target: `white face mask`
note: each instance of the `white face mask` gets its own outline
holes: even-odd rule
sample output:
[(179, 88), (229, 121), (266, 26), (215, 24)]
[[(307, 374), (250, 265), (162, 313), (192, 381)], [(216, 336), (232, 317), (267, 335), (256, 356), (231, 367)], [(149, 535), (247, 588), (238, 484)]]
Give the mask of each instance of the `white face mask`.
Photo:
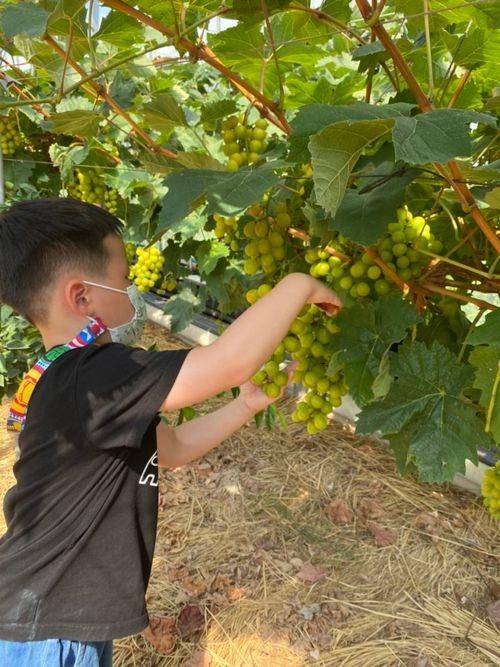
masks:
[(126, 345), (132, 345), (137, 342), (141, 335), (147, 315), (146, 314), (146, 305), (135, 284), (130, 285), (126, 290), (123, 290), (100, 284), (89, 281), (82, 281), (86, 284), (125, 294), (127, 294), (135, 312), (131, 320), (116, 327), (108, 328), (112, 341)]

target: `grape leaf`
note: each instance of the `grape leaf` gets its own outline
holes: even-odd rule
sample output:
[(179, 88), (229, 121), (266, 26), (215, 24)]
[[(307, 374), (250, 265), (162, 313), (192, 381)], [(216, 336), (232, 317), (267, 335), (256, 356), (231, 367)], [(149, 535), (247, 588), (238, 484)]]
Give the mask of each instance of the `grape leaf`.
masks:
[(171, 94), (167, 93), (156, 94), (153, 100), (142, 107), (144, 120), (150, 124), (153, 129), (164, 132), (168, 132), (179, 126), (184, 126), (187, 124), (183, 110)]
[(472, 351), (469, 357), (469, 362), (476, 370), (475, 378), (473, 387), (480, 390), (481, 393), (479, 401), (480, 405), (485, 408), (487, 416), (491, 414), (489, 428), (496, 443), (500, 445), (500, 349), (492, 346), (479, 346)]
[(394, 436), (399, 447), (405, 439), (408, 446), (408, 456), (417, 463), (422, 481), (431, 482), (451, 481), (457, 472), (465, 473), (465, 459), (477, 463), (477, 447), (482, 446), (491, 446), (491, 440), (484, 432), (484, 424), (476, 414), (476, 409), (462, 398), (462, 391), (472, 383), (473, 370), (470, 366), (457, 364), (457, 359), (449, 350), (435, 342), (429, 349), (421, 342), (415, 341), (401, 347), (391, 361), (391, 372), (394, 378), (388, 394), (383, 400), (374, 402), (364, 408), (359, 416), (357, 433), (373, 433), (379, 430), (391, 440)]
[(26, 2), (22, 2), (4, 7), (0, 13), (0, 30), (6, 37), (11, 38), (23, 33), (30, 37), (36, 37), (41, 35), (45, 32), (49, 13), (46, 9), (32, 3)]
[(387, 181), (366, 192), (359, 192), (365, 185), (373, 185), (377, 178), (371, 175), (358, 180), (359, 190), (348, 188), (334, 218), (330, 221), (329, 228), (338, 231), (357, 242), (367, 246), (373, 244), (386, 232), (388, 219), (396, 218), (396, 210), (404, 203), (406, 187), (419, 173), (416, 169), (405, 169), (397, 170), (393, 163), (383, 163), (374, 169), (376, 176), (382, 177), (389, 174), (396, 174)]
[(278, 177), (273, 171), (283, 164), (278, 161), (265, 164), (257, 168), (244, 167), (232, 174), (218, 172), (219, 181), (212, 186), (206, 195), (209, 203), (207, 211), (210, 215), (215, 213), (230, 216), (241, 211), (250, 205), (259, 202), (263, 194), (270, 188), (278, 182)]
[(217, 183), (221, 176), (219, 172), (208, 170), (194, 170), (186, 169), (172, 174), (165, 179), (165, 184), (168, 188), (168, 192), (163, 200), (158, 222), (158, 231), (167, 228), (180, 221), (204, 202), (209, 188)]
[(226, 100), (218, 100), (212, 103), (203, 106), (201, 112), (201, 121), (211, 126), (214, 126), (215, 122), (219, 119), (236, 112), (237, 110), (237, 106), (235, 100)]
[(57, 134), (76, 134), (87, 137), (92, 137), (96, 135), (100, 123), (105, 118), (95, 111), (80, 109), (66, 111), (52, 114), (48, 120), (43, 123), (43, 126)]
[(496, 119), (486, 114), (458, 109), (437, 109), (411, 118), (397, 118), (394, 125), (393, 138), (396, 160), (403, 160), (412, 164), (424, 164), (430, 162), (445, 163), (454, 157), (471, 155), (472, 147), (470, 139), (470, 123), (484, 123), (493, 127), (496, 125)]
[(351, 309), (342, 309), (336, 319), (341, 331), (335, 335), (334, 344), (339, 353), (335, 355), (336, 362), (344, 362), (344, 374), (351, 394), (358, 405), (363, 406), (374, 398), (374, 383), (378, 394), (381, 387), (387, 388), (387, 370), (383, 362), (391, 345), (402, 340), (406, 335), (407, 328), (421, 320), (414, 308), (398, 295), (391, 295), (368, 304), (356, 303)]
[(293, 137), (303, 137), (315, 134), (324, 128), (338, 122), (351, 121), (378, 120), (403, 116), (408, 116), (415, 105), (404, 103), (399, 103), (388, 105), (373, 105), (358, 102), (351, 105), (341, 105), (311, 104), (301, 107), (291, 122)]
[(229, 255), (229, 249), (227, 245), (219, 241), (213, 240), (202, 242), (199, 246), (196, 256), (200, 273), (205, 274), (211, 273), (220, 259)]
[(204, 301), (199, 294), (195, 294), (190, 288), (184, 288), (176, 295), (170, 298), (163, 309), (164, 314), (171, 316), (170, 329), (173, 334), (182, 330), (191, 323), (197, 313), (201, 312), (204, 306)]
[(485, 344), (500, 347), (500, 309), (489, 312), (486, 316), (484, 322), (481, 326), (477, 327), (470, 333), (465, 342), (470, 345), (478, 345)]
[(312, 159), (314, 186), (317, 201), (331, 216), (335, 214), (344, 196), (350, 174), (362, 151), (372, 142), (388, 135), (394, 122), (391, 118), (384, 120), (349, 122), (339, 122), (327, 127), (317, 134), (310, 138), (309, 147)]

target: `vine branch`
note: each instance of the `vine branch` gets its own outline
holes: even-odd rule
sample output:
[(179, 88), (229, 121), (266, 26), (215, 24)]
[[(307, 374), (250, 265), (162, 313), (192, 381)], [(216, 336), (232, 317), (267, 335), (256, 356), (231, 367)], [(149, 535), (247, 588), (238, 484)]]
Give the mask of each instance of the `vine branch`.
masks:
[[(155, 152), (160, 153), (172, 159), (176, 159), (177, 155), (168, 150), (161, 147), (145, 132), (141, 129), (125, 110), (123, 110), (113, 98), (105, 91), (104, 87), (98, 84), (93, 79), (89, 79), (89, 83), (97, 97), (102, 97), (114, 111), (126, 121), (138, 136), (142, 138), (145, 143)], [(86, 77), (86, 72), (67, 54), (64, 51), (51, 36), (46, 35), (45, 40), (52, 50), (62, 58), (66, 58), (71, 67), (83, 77)]]
[[(378, 22), (378, 17), (373, 21), (374, 14), (370, 5), (366, 0), (355, 0), (362, 16), (375, 33), (379, 40), (390, 55), (411, 90), (422, 112), (432, 111), (432, 105), (420, 86), (402, 55), (383, 25)], [(464, 181), (456, 160), (451, 160), (446, 165), (452, 177), (450, 177), (443, 166), (436, 163), (435, 165), (438, 170), (447, 180), (456, 193), (465, 212), (470, 213), (475, 222), (496, 251), (500, 254), (500, 240), (488, 223), (477, 206), (476, 202)]]
[(175, 32), (147, 14), (132, 7), (121, 0), (102, 0), (102, 3), (145, 24), (154, 28), (164, 35), (173, 39), (181, 46), (186, 49), (194, 60), (201, 59), (225, 76), (255, 107), (259, 109), (260, 113), (276, 126), (288, 135), (291, 134), (291, 129), (286, 119), (275, 103), (270, 100), (238, 75), (222, 63), (218, 57), (205, 44), (195, 45), (183, 36), (176, 39)]

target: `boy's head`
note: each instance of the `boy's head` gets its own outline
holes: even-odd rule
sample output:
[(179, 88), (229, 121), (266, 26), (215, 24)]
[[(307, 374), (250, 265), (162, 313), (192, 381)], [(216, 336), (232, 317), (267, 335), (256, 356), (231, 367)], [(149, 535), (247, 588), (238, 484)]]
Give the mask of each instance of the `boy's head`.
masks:
[(87, 284), (86, 280), (123, 290), (128, 287), (128, 264), (120, 234), (122, 222), (102, 208), (72, 199), (51, 198), (18, 203), (0, 214), (0, 302), (8, 305), (39, 328), (49, 345), (70, 341), (87, 322), (90, 316), (100, 317), (108, 327), (117, 326), (130, 319), (134, 311), (127, 295)]

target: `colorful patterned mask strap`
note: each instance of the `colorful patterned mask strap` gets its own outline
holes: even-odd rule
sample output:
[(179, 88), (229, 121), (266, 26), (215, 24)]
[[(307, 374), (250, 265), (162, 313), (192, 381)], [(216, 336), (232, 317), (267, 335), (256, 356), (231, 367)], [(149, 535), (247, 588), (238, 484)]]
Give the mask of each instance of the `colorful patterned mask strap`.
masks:
[(25, 427), (28, 404), (35, 387), (43, 373), (44, 373), (53, 361), (69, 350), (86, 346), (91, 343), (99, 336), (108, 329), (99, 318), (91, 318), (88, 326), (81, 330), (76, 337), (72, 339), (69, 343), (52, 348), (42, 356), (24, 377), (15, 395), (8, 414), (6, 427), (8, 431), (21, 432)]

